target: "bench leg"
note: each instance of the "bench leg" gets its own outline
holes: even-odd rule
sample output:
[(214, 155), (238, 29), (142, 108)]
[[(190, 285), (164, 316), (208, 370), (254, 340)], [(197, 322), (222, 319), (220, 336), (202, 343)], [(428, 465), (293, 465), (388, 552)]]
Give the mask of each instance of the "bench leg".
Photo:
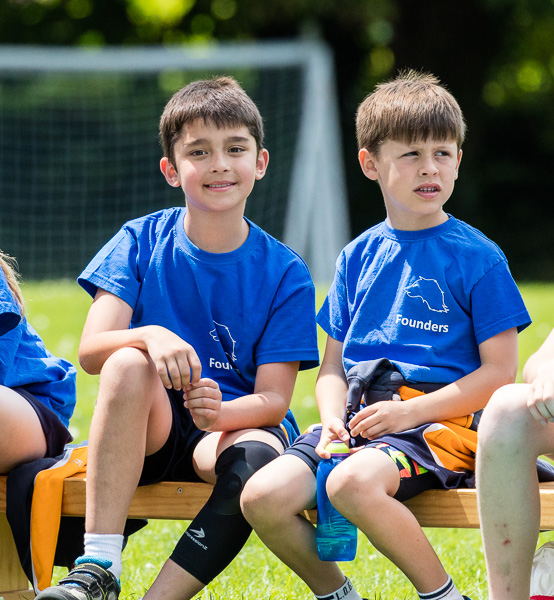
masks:
[(29, 582), (20, 565), (19, 560), (9, 524), (5, 513), (0, 513), (0, 599), (9, 600), (29, 600), (35, 597), (33, 590), (29, 589)]

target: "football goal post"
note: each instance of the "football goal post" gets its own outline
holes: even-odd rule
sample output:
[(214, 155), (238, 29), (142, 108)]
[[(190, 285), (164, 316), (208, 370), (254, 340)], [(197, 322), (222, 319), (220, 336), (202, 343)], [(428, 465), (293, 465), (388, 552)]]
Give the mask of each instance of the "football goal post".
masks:
[(264, 117), (270, 161), (266, 177), (256, 184), (247, 204), (246, 216), (297, 251), (307, 261), (316, 283), (330, 282), (338, 253), (350, 237), (333, 63), (329, 49), (320, 41), (291, 41), (146, 48), (79, 48), (0, 46), (0, 248), (17, 258), (24, 279), (76, 277), (100, 247), (128, 220), (170, 206), (184, 204), (183, 192), (168, 187), (158, 168), (161, 152), (157, 137), (158, 122), (165, 103), (176, 90), (195, 79), (220, 75), (233, 75), (253, 98)]

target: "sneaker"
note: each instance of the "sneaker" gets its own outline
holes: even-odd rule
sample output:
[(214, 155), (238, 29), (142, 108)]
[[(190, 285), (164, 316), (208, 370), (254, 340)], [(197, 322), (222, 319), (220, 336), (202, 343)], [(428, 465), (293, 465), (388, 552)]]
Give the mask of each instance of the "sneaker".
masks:
[(121, 591), (119, 583), (116, 578), (107, 568), (112, 565), (110, 561), (83, 556), (77, 559), (74, 567), (67, 576), (59, 581), (58, 585), (47, 588), (36, 596), (35, 600), (117, 600)]

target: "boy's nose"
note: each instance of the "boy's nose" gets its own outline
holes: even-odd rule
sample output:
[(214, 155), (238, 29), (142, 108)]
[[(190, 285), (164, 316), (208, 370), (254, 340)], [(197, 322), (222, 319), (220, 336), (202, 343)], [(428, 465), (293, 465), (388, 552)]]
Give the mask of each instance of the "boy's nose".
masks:
[(433, 160), (430, 159), (425, 161), (420, 167), (419, 172), (420, 176), (437, 175), (438, 169), (435, 164)]
[(224, 153), (215, 153), (212, 160), (211, 167), (211, 171), (214, 172), (225, 171), (229, 170), (227, 159)]

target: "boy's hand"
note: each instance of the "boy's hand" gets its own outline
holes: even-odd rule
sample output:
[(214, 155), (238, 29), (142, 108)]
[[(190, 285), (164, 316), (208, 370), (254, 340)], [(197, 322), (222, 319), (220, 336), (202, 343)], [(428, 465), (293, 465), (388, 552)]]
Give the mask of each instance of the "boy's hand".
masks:
[(533, 418), (545, 425), (549, 422), (554, 422), (554, 361), (550, 361), (541, 365), (536, 377), (530, 384), (527, 405)]
[(162, 326), (146, 326), (145, 342), (148, 354), (154, 363), (163, 385), (168, 389), (174, 388), (178, 390), (183, 389), (190, 383), (197, 383), (201, 376), (201, 363), (193, 347), (174, 333)]
[(371, 440), (375, 439), (385, 434), (396, 433), (410, 429), (413, 425), (411, 422), (407, 403), (402, 401), (380, 401), (366, 407), (354, 416), (349, 423), (350, 432), (353, 437), (360, 435), (364, 438)]
[(324, 449), (331, 441), (339, 439), (349, 447), (350, 435), (346, 429), (343, 420), (336, 417), (322, 424), (322, 431), (319, 443), (318, 444), (315, 449), (316, 453), (321, 457), (325, 459), (330, 457), (330, 453)]
[(185, 399), (184, 406), (189, 409), (195, 425), (200, 429), (206, 431), (214, 431), (213, 427), (219, 417), (222, 401), (222, 395), (219, 386), (214, 380), (207, 378), (202, 378), (196, 383), (189, 384), (185, 389)]

